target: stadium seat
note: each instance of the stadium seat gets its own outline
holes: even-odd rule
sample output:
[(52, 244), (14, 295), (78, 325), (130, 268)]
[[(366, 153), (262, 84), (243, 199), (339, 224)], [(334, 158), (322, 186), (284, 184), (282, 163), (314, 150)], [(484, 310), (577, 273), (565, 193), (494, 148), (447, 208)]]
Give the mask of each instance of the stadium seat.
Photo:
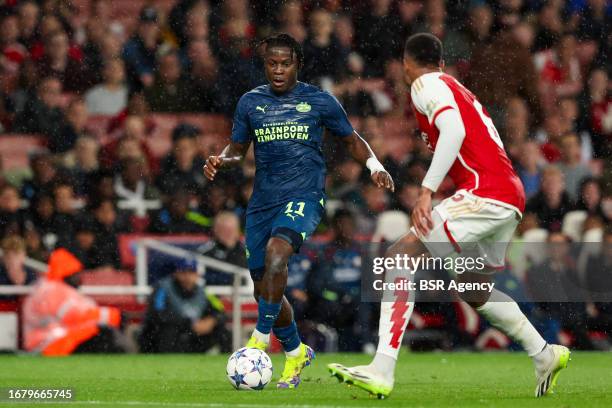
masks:
[(205, 134), (218, 134), (225, 135), (225, 138), (228, 139), (231, 131), (231, 121), (226, 117), (222, 115), (210, 114), (193, 114), (187, 113), (180, 116), (181, 121), (184, 121), (200, 127)]
[(88, 118), (86, 126), (87, 131), (98, 140), (101, 144), (105, 144), (109, 141), (110, 137), (107, 132), (108, 126), (112, 116), (106, 115), (93, 115)]
[(588, 213), (586, 211), (582, 211), (578, 210), (569, 212), (564, 216), (562, 224), (562, 232), (571, 238), (575, 242), (581, 241), (582, 237), (582, 227), (584, 222), (587, 217)]
[(408, 217), (404, 212), (398, 211), (384, 211), (378, 218), (376, 228), (373, 238), (374, 241), (378, 241), (383, 240), (392, 242), (409, 232), (410, 225), (410, 221)]
[(151, 115), (156, 125), (151, 135), (147, 139), (148, 146), (152, 151), (154, 156), (158, 158), (162, 157), (167, 154), (171, 147), (171, 135), (172, 131), (179, 122), (179, 115), (171, 114), (154, 114), (156, 115)]
[(0, 136), (0, 149), (2, 161), (2, 171), (27, 168), (29, 165), (29, 158), (31, 154), (44, 148), (46, 143), (44, 137), (39, 135), (23, 134), (8, 134)]
[[(134, 286), (134, 278), (132, 274), (128, 272), (115, 270), (111, 268), (104, 268), (96, 270), (84, 272), (81, 277), (81, 284), (84, 286)], [(133, 303), (137, 300), (134, 295), (94, 295), (91, 297), (99, 303), (106, 304), (116, 304), (116, 305)]]
[(171, 148), (172, 142), (172, 131), (179, 123), (183, 122), (192, 124), (201, 128), (205, 136), (214, 135), (228, 141), (231, 130), (231, 122), (226, 118), (220, 115), (208, 114), (155, 114), (151, 115), (152, 120), (157, 124), (153, 132), (148, 139), (148, 143), (155, 157), (159, 158), (165, 156)]

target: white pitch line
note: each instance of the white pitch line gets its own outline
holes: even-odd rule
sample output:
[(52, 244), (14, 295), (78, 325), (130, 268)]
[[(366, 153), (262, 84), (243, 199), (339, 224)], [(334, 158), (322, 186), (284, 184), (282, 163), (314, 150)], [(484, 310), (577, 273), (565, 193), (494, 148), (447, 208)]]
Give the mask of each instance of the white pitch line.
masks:
[[(54, 405), (60, 404), (65, 405), (110, 405), (133, 406), (154, 406), (173, 407), (196, 408), (221, 408), (229, 406), (239, 408), (248, 408), (269, 407), (272, 405), (266, 404), (242, 404), (230, 403), (226, 404), (220, 403), (174, 402), (135, 401), (101, 401), (97, 400), (75, 401), (50, 401), (36, 400), (35, 403)], [(301, 405), (293, 404), (289, 405), (283, 404), (281, 405), (286, 408), (343, 408), (348, 407), (345, 405)], [(372, 408), (368, 406), (360, 406), (350, 405), (351, 408)], [(0, 401), (0, 405), (7, 403), (7, 401)], [(26, 402), (25, 400), (19, 402)]]

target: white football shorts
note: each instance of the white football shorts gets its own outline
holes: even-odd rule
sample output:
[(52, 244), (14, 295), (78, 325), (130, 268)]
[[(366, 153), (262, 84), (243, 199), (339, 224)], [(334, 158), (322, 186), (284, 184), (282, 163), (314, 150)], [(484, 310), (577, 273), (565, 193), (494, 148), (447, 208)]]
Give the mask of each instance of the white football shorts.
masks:
[[(472, 272), (490, 273), (494, 270), (504, 268), (507, 247), (513, 236), (521, 216), (513, 209), (496, 204), (472, 194), (464, 190), (459, 190), (451, 197), (444, 200), (433, 208), (432, 215), (434, 226), (427, 236), (421, 236), (417, 234), (432, 256), (441, 258), (454, 257), (463, 257), (480, 258), (480, 263), (486, 266), (480, 270), (476, 269)], [(414, 227), (410, 230), (416, 234)]]

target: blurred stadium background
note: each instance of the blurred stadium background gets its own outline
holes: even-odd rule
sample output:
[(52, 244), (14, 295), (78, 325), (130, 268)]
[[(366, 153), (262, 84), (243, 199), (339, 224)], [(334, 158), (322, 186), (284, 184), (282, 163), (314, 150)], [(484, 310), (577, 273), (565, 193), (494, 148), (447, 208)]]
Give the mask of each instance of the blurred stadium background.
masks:
[[(585, 287), (612, 291), (612, 251), (600, 250), (599, 243), (612, 244), (612, 156), (611, 4), (603, 0), (397, 1), (103, 0), (0, 0), (0, 236), (3, 256), (0, 265), (0, 350), (46, 351), (46, 344), (25, 339), (39, 316), (23, 304), (35, 281), (44, 279), (48, 257), (55, 248), (68, 248), (88, 270), (80, 276), (83, 299), (95, 299), (99, 328), (72, 346), (45, 352), (100, 351), (227, 351), (237, 346), (254, 322), (256, 307), (251, 298), (242, 237), (243, 219), (255, 172), (252, 154), (239, 169), (223, 172), (213, 185), (200, 172), (206, 156), (218, 153), (228, 140), (233, 109), (240, 95), (265, 81), (256, 41), (276, 31), (288, 32), (303, 44), (306, 63), (299, 79), (319, 85), (338, 97), (354, 123), (397, 182), (394, 195), (371, 186), (365, 171), (330, 139), (324, 148), (328, 164), (327, 215), (316, 235), (291, 262), (288, 295), (294, 304), (301, 330), (317, 350), (373, 352), (377, 320), (376, 304), (360, 303), (361, 250), (368, 242), (388, 242), (405, 232), (430, 155), (416, 131), (400, 60), (403, 42), (410, 33), (429, 31), (442, 38), (447, 69), (474, 91), (493, 118), (530, 198), (510, 253), (508, 266), (497, 283), (514, 294), (528, 291), (535, 274), (549, 275), (561, 291), (565, 280), (580, 280)], [(415, 350), (510, 349), (515, 346), (461, 303), (445, 304), (419, 302), (405, 341)], [(526, 303), (522, 306), (552, 342), (562, 342), (575, 348), (607, 350), (612, 326), (612, 303), (582, 302), (578, 303)], [(534, 249), (531, 242), (571, 242), (574, 247), (548, 254)], [(187, 324), (186, 303), (198, 310), (198, 324)], [(167, 301), (169, 285), (178, 289), (176, 310)], [(448, 180), (435, 196), (439, 201), (453, 191)], [(101, 318), (121, 314), (121, 323)]]

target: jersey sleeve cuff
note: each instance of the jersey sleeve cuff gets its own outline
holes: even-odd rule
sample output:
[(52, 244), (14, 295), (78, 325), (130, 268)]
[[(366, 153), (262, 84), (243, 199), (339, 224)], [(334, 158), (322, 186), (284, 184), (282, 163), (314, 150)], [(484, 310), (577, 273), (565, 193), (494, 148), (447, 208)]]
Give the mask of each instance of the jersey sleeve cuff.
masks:
[(426, 188), (430, 190), (435, 193), (437, 190), (439, 186), (439, 182), (438, 185), (434, 185), (434, 184), (425, 179), (424, 179), (421, 185)]

